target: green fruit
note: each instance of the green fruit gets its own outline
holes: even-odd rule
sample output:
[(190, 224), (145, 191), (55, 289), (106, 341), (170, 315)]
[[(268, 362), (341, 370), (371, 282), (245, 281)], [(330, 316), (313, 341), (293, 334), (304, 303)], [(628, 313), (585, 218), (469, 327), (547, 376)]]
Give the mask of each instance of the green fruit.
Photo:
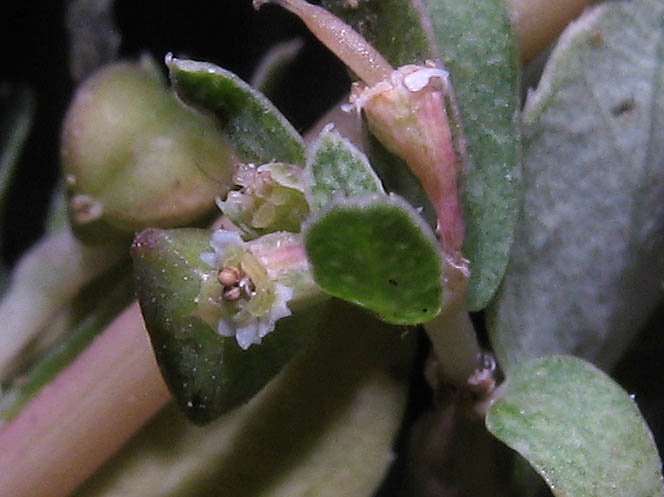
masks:
[(77, 91), (64, 122), (61, 154), (65, 177), (70, 190), (70, 216), (73, 225), (85, 233), (85, 227), (104, 225), (121, 232), (136, 231), (150, 226), (173, 227), (190, 223), (213, 209), (215, 197), (225, 195), (231, 185), (236, 160), (234, 150), (228, 139), (222, 134), (212, 119), (184, 105), (165, 86), (158, 73), (150, 63), (125, 63), (106, 66), (90, 77)]

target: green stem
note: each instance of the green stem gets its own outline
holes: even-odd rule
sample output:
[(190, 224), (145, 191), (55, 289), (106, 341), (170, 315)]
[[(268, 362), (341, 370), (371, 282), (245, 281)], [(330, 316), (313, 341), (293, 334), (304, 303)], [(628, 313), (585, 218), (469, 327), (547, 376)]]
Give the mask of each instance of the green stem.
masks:
[(462, 388), (466, 386), (468, 379), (478, 367), (481, 350), (478, 343), (475, 331), (467, 311), (464, 307), (458, 307), (443, 312), (433, 320), (425, 324), (424, 327), (431, 341), (438, 365), (438, 370), (441, 381)]

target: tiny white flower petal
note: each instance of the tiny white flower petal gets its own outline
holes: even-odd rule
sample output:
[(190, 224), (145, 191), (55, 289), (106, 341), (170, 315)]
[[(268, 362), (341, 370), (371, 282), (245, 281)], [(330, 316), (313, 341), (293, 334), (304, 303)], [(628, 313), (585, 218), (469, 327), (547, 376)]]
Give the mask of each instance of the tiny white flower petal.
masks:
[(423, 68), (405, 76), (403, 80), (404, 85), (409, 91), (416, 92), (421, 90), (428, 85), (431, 78), (438, 77), (444, 82), (446, 82), (449, 75), (447, 71), (439, 68)]
[(240, 347), (244, 350), (248, 349), (252, 344), (257, 344), (261, 342), (260, 338), (258, 335), (258, 325), (257, 320), (251, 320), (248, 324), (242, 327), (237, 328), (236, 333), (236, 339)]
[(217, 230), (213, 232), (211, 241), (211, 245), (217, 254), (223, 253), (227, 247), (234, 245), (241, 245), (244, 243), (239, 233), (234, 231), (225, 230)]
[(217, 266), (217, 258), (215, 253), (213, 252), (205, 252), (200, 254), (200, 260), (205, 264), (214, 268), (218, 267)]
[(275, 321), (271, 320), (269, 315), (258, 319), (258, 337), (262, 339), (264, 337), (275, 329), (276, 323)]
[(218, 323), (217, 330), (218, 334), (225, 337), (233, 337), (236, 333), (236, 329), (234, 325), (228, 321), (224, 319), (220, 319)]

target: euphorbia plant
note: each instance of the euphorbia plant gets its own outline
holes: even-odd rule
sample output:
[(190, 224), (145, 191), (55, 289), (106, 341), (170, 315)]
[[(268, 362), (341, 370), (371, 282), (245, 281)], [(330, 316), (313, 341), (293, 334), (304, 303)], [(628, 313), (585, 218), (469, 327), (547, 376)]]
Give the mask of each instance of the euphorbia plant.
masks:
[[(161, 374), (182, 411), (194, 423), (213, 423), (203, 433), (165, 416), (153, 429), (157, 438), (181, 425), (182, 435), (167, 458), (151, 464), (155, 450), (146, 431), (108, 474), (91, 480), (80, 494), (115, 495), (114, 484), (142, 495), (371, 495), (386, 471), (403, 404), (416, 326), (422, 325), (433, 345), (425, 370), (437, 402), (414, 428), (401, 481), (390, 490), (408, 495), (510, 495), (529, 492), (522, 459), (506, 455), (489, 433), (520, 453), (557, 495), (662, 495), (661, 464), (649, 430), (631, 397), (591, 362), (610, 369), (637, 328), (659, 301), (662, 272), (661, 201), (664, 182), (661, 155), (661, 6), (649, 0), (599, 5), (563, 34), (534, 93), (520, 116), (517, 42), (507, 9), (500, 1), (323, 1), (326, 10), (299, 0), (274, 1), (296, 14), (360, 78), (352, 90), (346, 120), (367, 121), (369, 134), (353, 143), (328, 124), (306, 142), (264, 95), (228, 71), (211, 64), (167, 56), (166, 63), (177, 99), (168, 92), (151, 62), (105, 68), (80, 89), (65, 124), (63, 158), (71, 223), (89, 248), (65, 234), (66, 248), (115, 263), (129, 249), (127, 239), (136, 230), (131, 248), (137, 296)], [(47, 376), (86, 344), (128, 294), (125, 282), (110, 276), (119, 297), (98, 301), (98, 308), (21, 381), (12, 381), (14, 353), (2, 366), (9, 389), (5, 398), (7, 417), (18, 415), (1, 433), (0, 488), (12, 495), (65, 495), (168, 399), (131, 306), (73, 363), (19, 413)], [(523, 34), (532, 23), (543, 30), (557, 18), (516, 2), (516, 16)], [(492, 351), (481, 349), (468, 311), (486, 311)], [(67, 294), (102, 272), (101, 265), (87, 262)], [(19, 349), (40, 326), (30, 322), (10, 343)], [(35, 449), (43, 437), (57, 449), (54, 457)], [(73, 409), (62, 407), (82, 397), (84, 391), (92, 400)], [(29, 467), (43, 476), (36, 483), (26, 478)], [(20, 271), (6, 298), (16, 298)], [(612, 229), (595, 229), (600, 214)], [(22, 267), (41, 264), (34, 254)]]

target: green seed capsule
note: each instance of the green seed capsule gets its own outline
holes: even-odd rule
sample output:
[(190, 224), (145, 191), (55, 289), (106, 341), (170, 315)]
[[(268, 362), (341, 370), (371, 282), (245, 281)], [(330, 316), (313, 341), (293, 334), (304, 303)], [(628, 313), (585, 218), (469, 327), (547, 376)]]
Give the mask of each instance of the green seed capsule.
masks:
[(62, 163), (70, 194), (70, 217), (73, 225), (80, 229), (100, 223), (121, 232), (133, 231), (151, 226), (170, 227), (188, 224), (213, 210), (215, 197), (225, 195), (231, 184), (236, 160), (232, 145), (211, 119), (182, 104), (165, 86), (155, 68), (144, 63), (119, 63), (105, 67), (92, 76), (78, 89), (65, 120), (62, 137)]

